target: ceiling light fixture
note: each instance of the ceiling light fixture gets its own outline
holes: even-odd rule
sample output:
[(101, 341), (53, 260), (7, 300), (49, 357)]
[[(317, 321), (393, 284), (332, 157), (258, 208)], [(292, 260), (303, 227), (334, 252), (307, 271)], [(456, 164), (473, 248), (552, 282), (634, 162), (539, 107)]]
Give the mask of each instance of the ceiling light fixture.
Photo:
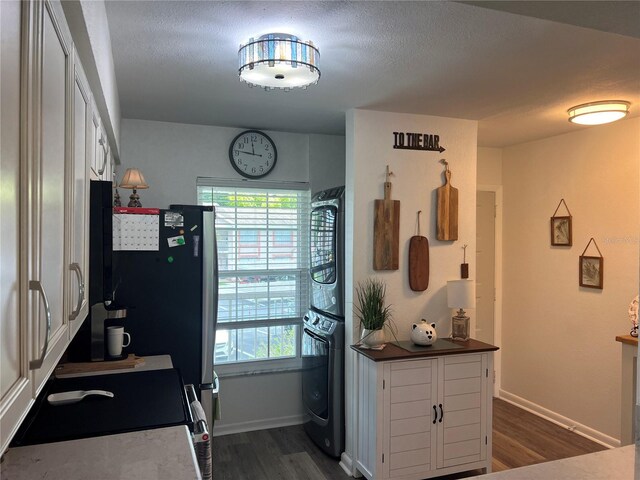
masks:
[(319, 68), (320, 53), (311, 41), (302, 41), (293, 35), (278, 33), (273, 33), (260, 36), (256, 41), (252, 37), (247, 44), (241, 45), (238, 52), (239, 66), (239, 78), (250, 86), (260, 86), (268, 90), (279, 88), (286, 90), (294, 88), (306, 88), (308, 85), (318, 83), (321, 74)]
[(626, 101), (618, 100), (608, 100), (602, 101), (587, 103), (572, 107), (567, 112), (569, 116), (569, 121), (573, 123), (585, 125), (596, 125), (609, 123), (620, 119), (624, 117), (628, 114), (630, 103)]

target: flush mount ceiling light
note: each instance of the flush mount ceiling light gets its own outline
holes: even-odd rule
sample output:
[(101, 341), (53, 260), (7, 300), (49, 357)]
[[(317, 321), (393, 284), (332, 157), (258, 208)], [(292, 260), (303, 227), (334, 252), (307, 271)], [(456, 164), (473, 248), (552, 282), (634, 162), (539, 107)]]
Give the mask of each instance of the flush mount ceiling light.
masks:
[(238, 52), (239, 66), (239, 78), (250, 86), (260, 86), (267, 90), (279, 88), (286, 90), (294, 88), (305, 88), (309, 85), (317, 83), (320, 77), (319, 63), (320, 55), (319, 51), (311, 41), (302, 41), (293, 35), (278, 33), (272, 33), (260, 36), (256, 41), (252, 37), (247, 44), (241, 45)]
[(628, 114), (630, 103), (626, 101), (618, 100), (607, 100), (582, 104), (571, 108), (567, 111), (570, 122), (585, 125), (596, 125), (608, 123), (618, 120), (624, 117)]

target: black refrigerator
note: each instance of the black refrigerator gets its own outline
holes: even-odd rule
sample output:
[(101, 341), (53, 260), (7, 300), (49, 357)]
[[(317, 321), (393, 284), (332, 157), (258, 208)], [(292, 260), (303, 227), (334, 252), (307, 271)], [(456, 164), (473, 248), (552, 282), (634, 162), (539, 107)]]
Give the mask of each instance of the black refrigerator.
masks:
[[(153, 251), (134, 251), (113, 250), (113, 279), (114, 301), (127, 307), (127, 317), (120, 322), (131, 336), (131, 342), (126, 351), (142, 356), (170, 354), (175, 368), (180, 370), (185, 384), (193, 384), (197, 390), (211, 426), (213, 426), (213, 405), (214, 375), (213, 368), (218, 292), (218, 279), (214, 208), (190, 205), (172, 205), (167, 209), (159, 210), (158, 249)], [(116, 214), (112, 221), (119, 221)]]

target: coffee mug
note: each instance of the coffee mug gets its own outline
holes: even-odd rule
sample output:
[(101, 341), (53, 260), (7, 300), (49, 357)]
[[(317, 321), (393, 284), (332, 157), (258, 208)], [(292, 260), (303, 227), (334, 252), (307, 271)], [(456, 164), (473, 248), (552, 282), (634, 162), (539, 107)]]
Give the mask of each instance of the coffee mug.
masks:
[[(131, 338), (129, 333), (124, 332), (124, 326), (111, 326), (107, 328), (107, 342), (108, 352), (111, 357), (119, 357), (122, 353), (122, 348), (129, 346), (131, 342)], [(127, 338), (127, 342), (125, 345), (123, 342), (123, 338), (125, 335)]]

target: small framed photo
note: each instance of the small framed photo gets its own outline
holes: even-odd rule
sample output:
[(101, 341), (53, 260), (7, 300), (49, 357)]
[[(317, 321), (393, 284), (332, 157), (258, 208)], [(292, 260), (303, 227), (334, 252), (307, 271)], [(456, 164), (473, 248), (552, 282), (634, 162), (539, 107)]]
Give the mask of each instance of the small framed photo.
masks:
[(603, 289), (603, 257), (583, 256), (579, 256), (579, 285), (583, 287), (599, 289)]
[(551, 217), (551, 246), (572, 246), (572, 216), (561, 216), (559, 217)]

